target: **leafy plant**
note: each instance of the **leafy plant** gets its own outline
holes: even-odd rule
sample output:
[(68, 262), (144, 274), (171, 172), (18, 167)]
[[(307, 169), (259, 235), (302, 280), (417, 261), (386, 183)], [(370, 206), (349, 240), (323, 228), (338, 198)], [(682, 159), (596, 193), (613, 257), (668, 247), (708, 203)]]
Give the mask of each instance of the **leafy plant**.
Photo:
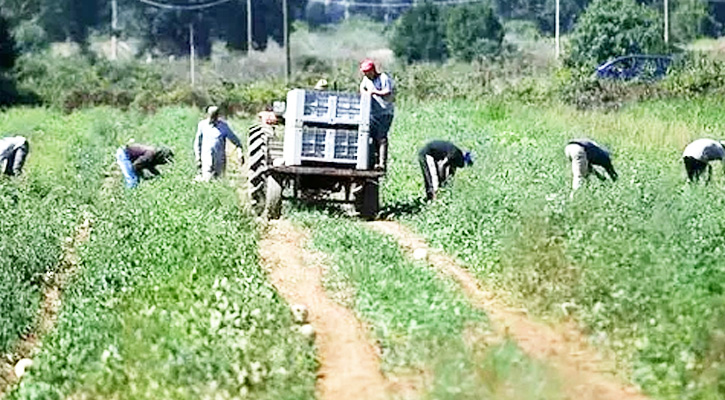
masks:
[(449, 53), (457, 59), (468, 62), (473, 60), (497, 55), (501, 50), (504, 34), (503, 26), (489, 4), (483, 3), (475, 3), (469, 5), (457, 6), (447, 11), (446, 36), (446, 42)]
[(669, 50), (663, 40), (663, 28), (659, 21), (658, 14), (647, 6), (639, 4), (632, 0), (594, 0), (588, 7), (576, 25), (570, 37), (571, 48), (566, 60), (569, 65), (580, 67), (593, 67), (612, 58), (629, 54), (648, 54), (665, 52)]
[(445, 30), (443, 22), (444, 17), (441, 9), (433, 3), (427, 1), (410, 9), (397, 21), (390, 45), (396, 56), (408, 63), (416, 61), (443, 61), (448, 54), (445, 42)]

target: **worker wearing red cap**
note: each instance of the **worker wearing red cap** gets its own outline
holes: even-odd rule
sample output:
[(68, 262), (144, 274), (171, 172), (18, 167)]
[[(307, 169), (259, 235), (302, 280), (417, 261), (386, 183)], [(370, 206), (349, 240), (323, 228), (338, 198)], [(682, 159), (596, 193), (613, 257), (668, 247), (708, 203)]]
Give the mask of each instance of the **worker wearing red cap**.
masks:
[(371, 108), (370, 136), (373, 141), (373, 151), (371, 152), (374, 160), (375, 168), (384, 170), (387, 168), (388, 134), (394, 115), (394, 84), (391, 78), (385, 73), (378, 72), (373, 61), (369, 59), (364, 59), (360, 65), (360, 71), (364, 76), (360, 84), (360, 93), (370, 93), (372, 99)]

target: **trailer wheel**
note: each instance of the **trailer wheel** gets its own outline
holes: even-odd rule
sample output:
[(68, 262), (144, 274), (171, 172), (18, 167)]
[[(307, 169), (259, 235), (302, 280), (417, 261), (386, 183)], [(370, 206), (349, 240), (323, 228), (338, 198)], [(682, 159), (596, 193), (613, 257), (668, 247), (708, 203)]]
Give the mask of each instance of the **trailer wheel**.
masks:
[(355, 203), (356, 208), (361, 218), (368, 220), (375, 219), (379, 211), (379, 187), (377, 181), (366, 181), (363, 185), (361, 190), (356, 194)]
[(267, 176), (266, 183), (265, 209), (264, 213), (268, 219), (277, 219), (281, 216), (282, 200), (282, 191), (283, 189), (281, 183), (271, 174)]
[(261, 214), (264, 210), (265, 205), (267, 169), (270, 164), (268, 148), (268, 141), (273, 132), (271, 127), (262, 125), (254, 125), (249, 129), (248, 140), (248, 181), (249, 198), (252, 209), (257, 215)]

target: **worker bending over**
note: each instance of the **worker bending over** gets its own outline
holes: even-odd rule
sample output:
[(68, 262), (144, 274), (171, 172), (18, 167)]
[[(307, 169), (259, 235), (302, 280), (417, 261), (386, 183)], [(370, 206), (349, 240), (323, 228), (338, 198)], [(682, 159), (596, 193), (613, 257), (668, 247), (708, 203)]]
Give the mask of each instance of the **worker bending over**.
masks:
[(173, 160), (173, 154), (172, 150), (166, 147), (155, 147), (139, 144), (129, 144), (118, 149), (116, 153), (117, 161), (124, 177), (125, 183), (127, 188), (133, 188), (137, 186), (139, 182), (139, 178), (148, 178), (157, 176), (161, 173), (155, 168), (159, 165), (166, 164)]
[(363, 94), (367, 93), (371, 95), (370, 124), (370, 136), (372, 140), (372, 150), (371, 154), (375, 169), (387, 170), (388, 138), (388, 132), (392, 123), (394, 115), (394, 84), (392, 79), (385, 73), (378, 72), (373, 61), (369, 59), (364, 59), (360, 65), (360, 72), (364, 75), (360, 84), (360, 93)]
[(593, 166), (601, 166), (613, 181), (617, 180), (618, 176), (612, 165), (609, 152), (591, 139), (576, 139), (569, 141), (565, 149), (565, 153), (572, 165), (572, 186), (573, 190), (577, 190), (589, 176), (593, 172), (599, 179), (603, 180), (607, 179)]
[(456, 168), (461, 168), (465, 166), (469, 166), (473, 164), (473, 158), (471, 152), (467, 151), (463, 151), (450, 142), (440, 140), (436, 140), (428, 143), (420, 150), (418, 155), (419, 161), (424, 177), (427, 200), (434, 200), (438, 188), (447, 183), (449, 179), (455, 175)]
[(683, 153), (683, 159), (689, 182), (698, 181), (703, 172), (708, 169), (707, 183), (711, 180), (712, 168), (709, 162), (715, 160), (721, 160), (725, 168), (725, 150), (723, 142), (711, 139), (702, 138), (691, 142), (685, 149)]
[(243, 163), (242, 144), (226, 122), (220, 118), (220, 112), (218, 107), (214, 106), (210, 106), (206, 108), (207, 118), (198, 123), (197, 130), (194, 142), (194, 151), (197, 164), (200, 169), (201, 180), (208, 181), (212, 179), (221, 177), (224, 173), (226, 165), (226, 157), (225, 150), (226, 140), (230, 140), (237, 148), (237, 155)]
[(22, 171), (29, 149), (29, 144), (26, 138), (21, 136), (13, 136), (0, 139), (0, 167), (5, 175), (12, 176), (19, 175)]

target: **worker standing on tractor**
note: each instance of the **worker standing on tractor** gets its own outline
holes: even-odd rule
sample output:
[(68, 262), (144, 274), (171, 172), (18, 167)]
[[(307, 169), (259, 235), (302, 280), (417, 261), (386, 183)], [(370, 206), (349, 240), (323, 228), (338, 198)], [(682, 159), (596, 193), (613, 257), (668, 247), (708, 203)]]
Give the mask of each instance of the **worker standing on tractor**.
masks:
[(565, 153), (572, 165), (572, 189), (576, 191), (593, 172), (599, 179), (603, 180), (607, 179), (593, 166), (601, 166), (608, 174), (612, 181), (616, 181), (618, 176), (612, 165), (609, 152), (591, 139), (576, 139), (569, 141), (565, 149)]
[(194, 151), (197, 164), (200, 169), (200, 179), (203, 181), (209, 181), (214, 178), (219, 178), (224, 174), (226, 163), (225, 145), (228, 138), (237, 148), (237, 155), (243, 164), (243, 155), (241, 142), (225, 121), (220, 118), (220, 111), (218, 107), (214, 106), (209, 106), (206, 110), (207, 118), (198, 123), (197, 130), (194, 142)]
[(166, 147), (155, 147), (139, 144), (129, 144), (129, 145), (118, 148), (116, 154), (117, 161), (124, 177), (125, 183), (127, 188), (133, 188), (137, 186), (140, 178), (155, 177), (161, 173), (155, 168), (159, 165), (166, 164), (173, 161), (173, 154), (172, 150)]
[(708, 172), (707, 183), (711, 180), (712, 168), (709, 162), (715, 160), (721, 160), (725, 168), (725, 148), (723, 142), (710, 139), (702, 138), (691, 142), (685, 149), (683, 153), (683, 158), (689, 181), (692, 182), (698, 181), (701, 175), (707, 167)]
[(473, 165), (473, 157), (471, 151), (463, 151), (449, 141), (435, 140), (426, 144), (419, 152), (418, 158), (423, 173), (427, 199), (431, 200), (435, 199), (437, 190), (444, 185), (455, 175), (456, 169)]
[(394, 84), (392, 79), (385, 73), (378, 72), (373, 61), (369, 59), (364, 59), (360, 65), (360, 71), (364, 76), (360, 84), (360, 94), (369, 93), (372, 99), (371, 103), (370, 118), (370, 136), (373, 142), (372, 158), (374, 161), (374, 168), (379, 169), (386, 170), (387, 166), (388, 140), (388, 134), (394, 115)]
[(21, 136), (15, 136), (11, 137), (7, 137), (0, 140), (0, 166), (4, 174), (8, 176), (15, 176), (21, 174), (29, 149), (29, 144), (26, 138)]

